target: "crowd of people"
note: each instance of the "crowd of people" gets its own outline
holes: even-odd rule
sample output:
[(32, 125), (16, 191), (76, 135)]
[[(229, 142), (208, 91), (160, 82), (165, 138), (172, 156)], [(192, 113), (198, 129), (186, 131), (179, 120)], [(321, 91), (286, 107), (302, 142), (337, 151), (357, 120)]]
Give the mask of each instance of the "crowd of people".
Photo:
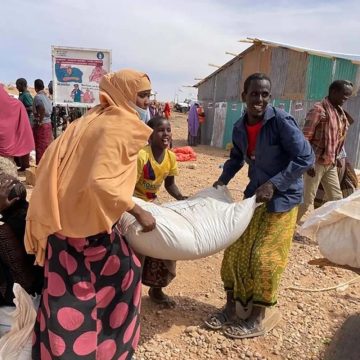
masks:
[[(179, 173), (175, 155), (171, 150), (171, 107), (151, 101), (151, 83), (147, 74), (132, 70), (122, 70), (102, 77), (100, 83), (100, 104), (75, 121), (71, 122), (61, 136), (53, 140), (51, 124), (52, 103), (46, 94), (42, 80), (35, 80), (35, 99), (29, 94), (26, 79), (18, 79), (19, 100), (10, 98), (0, 86), (0, 211), (3, 223), (0, 227), (0, 299), (2, 304), (13, 304), (12, 285), (16, 281), (32, 294), (42, 292), (41, 301), (34, 330), (33, 359), (132, 359), (140, 337), (141, 283), (148, 286), (151, 301), (169, 306), (177, 305), (163, 290), (176, 277), (176, 265), (174, 261), (150, 258), (134, 252), (118, 229), (117, 223), (124, 211), (132, 214), (147, 233), (157, 227), (154, 217), (132, 200), (134, 196), (146, 201), (159, 201), (158, 194), (161, 184), (175, 200), (187, 200), (176, 185), (175, 178)], [(344, 142), (348, 128), (354, 119), (341, 107), (351, 95), (353, 88), (351, 82), (339, 80), (330, 85), (328, 96), (307, 114), (304, 130), (300, 129), (291, 115), (271, 105), (271, 79), (264, 74), (256, 73), (246, 79), (241, 97), (247, 108), (233, 129), (233, 147), (220, 177), (214, 182), (213, 187), (227, 185), (244, 165), (248, 164), (249, 182), (244, 193), (245, 198), (256, 196), (258, 206), (249, 226), (241, 237), (224, 252), (220, 275), (226, 292), (226, 302), (223, 308), (208, 317), (204, 323), (209, 329), (221, 331), (230, 338), (239, 339), (264, 335), (269, 329), (266, 322), (277, 301), (279, 285), (286, 266), (296, 226), (317, 197), (325, 201), (340, 199), (353, 191), (357, 185), (346, 157)], [(38, 167), (35, 186), (28, 204), (26, 197), (26, 189), (17, 178), (16, 160), (22, 170), (29, 165), (29, 153), (35, 149)], [(189, 145), (200, 145), (201, 127), (205, 120), (204, 110), (199, 103), (193, 103), (188, 117)]]

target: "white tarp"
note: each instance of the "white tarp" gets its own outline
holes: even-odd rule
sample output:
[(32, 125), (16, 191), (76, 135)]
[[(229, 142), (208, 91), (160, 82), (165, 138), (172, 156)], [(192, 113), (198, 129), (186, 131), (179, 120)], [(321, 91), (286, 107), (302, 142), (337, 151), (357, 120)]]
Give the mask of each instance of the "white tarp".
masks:
[(93, 49), (71, 48), (52, 46), (52, 65), (53, 79), (54, 105), (67, 105), (73, 107), (93, 107), (99, 103), (99, 83), (102, 76), (111, 71), (111, 50)]

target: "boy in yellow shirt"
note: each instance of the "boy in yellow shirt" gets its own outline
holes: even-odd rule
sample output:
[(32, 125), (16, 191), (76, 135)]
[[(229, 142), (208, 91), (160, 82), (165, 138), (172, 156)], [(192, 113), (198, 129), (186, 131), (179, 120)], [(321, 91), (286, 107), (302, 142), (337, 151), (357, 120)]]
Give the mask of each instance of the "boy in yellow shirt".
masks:
[[(172, 139), (172, 135), (170, 122), (166, 119), (157, 115), (146, 124), (153, 129), (148, 145), (141, 149), (138, 155), (137, 169), (138, 169), (137, 181), (133, 195), (145, 201), (153, 201), (157, 199), (157, 194), (163, 182), (168, 193), (177, 200), (183, 200), (187, 198), (182, 195), (175, 182), (175, 176), (178, 175), (178, 168), (175, 154), (168, 149)], [(142, 280), (143, 284), (149, 286), (149, 296), (155, 302), (170, 306), (176, 305), (161, 289), (167, 286), (176, 277), (176, 262), (169, 260), (163, 260), (146, 257), (144, 261)]]

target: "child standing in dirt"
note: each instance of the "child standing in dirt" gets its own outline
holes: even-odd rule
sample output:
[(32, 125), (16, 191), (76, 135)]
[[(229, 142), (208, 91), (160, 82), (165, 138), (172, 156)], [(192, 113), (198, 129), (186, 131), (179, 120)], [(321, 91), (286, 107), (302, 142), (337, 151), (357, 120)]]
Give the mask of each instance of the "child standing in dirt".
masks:
[[(178, 175), (178, 168), (175, 154), (168, 149), (170, 145), (172, 138), (171, 126), (168, 120), (160, 116), (156, 116), (146, 124), (154, 130), (149, 140), (149, 144), (139, 151), (137, 164), (138, 172), (134, 195), (135, 196), (145, 201), (156, 201), (158, 192), (163, 182), (168, 193), (177, 200), (183, 200), (187, 198), (182, 195), (175, 182), (175, 176)], [(143, 271), (142, 280), (143, 284), (149, 286), (149, 296), (153, 301), (170, 307), (175, 305), (175, 302), (168, 297), (161, 289), (165, 287), (176, 277), (176, 261), (155, 259), (150, 257), (145, 257), (143, 267)]]

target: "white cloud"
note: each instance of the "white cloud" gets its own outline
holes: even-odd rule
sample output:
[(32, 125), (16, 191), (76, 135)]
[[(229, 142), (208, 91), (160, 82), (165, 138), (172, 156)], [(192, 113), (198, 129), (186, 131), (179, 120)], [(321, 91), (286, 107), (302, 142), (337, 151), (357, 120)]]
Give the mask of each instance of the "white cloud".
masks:
[[(48, 82), (51, 76), (50, 59), (50, 46), (54, 45), (108, 48), (113, 50), (113, 69), (131, 67), (148, 72), (161, 99), (173, 99), (175, 91), (182, 85), (194, 83), (194, 77), (203, 77), (215, 70), (207, 66), (209, 62), (221, 65), (231, 58), (224, 51), (241, 52), (246, 46), (237, 42), (240, 38), (251, 36), (308, 47), (339, 52), (360, 53), (360, 45), (358, 38), (360, 27), (357, 17), (360, 12), (360, 3), (351, 0), (314, 2), (315, 1), (273, 1), (265, 4), (261, 1), (226, 1), (204, 0), (195, 2), (191, 1), (158, 1), (72, 0), (42, 0), (35, 2), (21, 0), (1, 5), (3, 18), (0, 24), (0, 31), (2, 38), (0, 45), (0, 80), (13, 81), (20, 76), (26, 77), (31, 81), (39, 77)], [(184, 89), (180, 96), (189, 94), (189, 89)]]

